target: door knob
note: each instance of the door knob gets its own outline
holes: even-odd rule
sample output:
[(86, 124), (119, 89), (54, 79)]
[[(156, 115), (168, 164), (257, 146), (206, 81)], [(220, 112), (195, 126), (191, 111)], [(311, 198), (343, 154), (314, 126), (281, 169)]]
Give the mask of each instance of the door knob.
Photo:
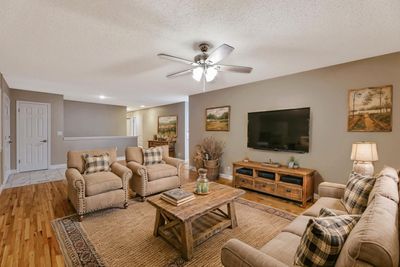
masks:
[(47, 143), (47, 140), (43, 140), (39, 142), (46, 143)]

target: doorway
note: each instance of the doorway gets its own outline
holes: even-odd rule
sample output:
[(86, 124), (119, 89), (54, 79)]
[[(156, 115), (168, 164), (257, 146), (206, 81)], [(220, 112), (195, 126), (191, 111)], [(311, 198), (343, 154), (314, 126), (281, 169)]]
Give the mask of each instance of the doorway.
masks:
[(50, 104), (45, 103), (17, 101), (17, 120), (16, 124), (17, 142), (17, 171), (21, 172), (28, 171), (48, 169), (49, 166), (50, 144), (49, 140), (50, 136)]

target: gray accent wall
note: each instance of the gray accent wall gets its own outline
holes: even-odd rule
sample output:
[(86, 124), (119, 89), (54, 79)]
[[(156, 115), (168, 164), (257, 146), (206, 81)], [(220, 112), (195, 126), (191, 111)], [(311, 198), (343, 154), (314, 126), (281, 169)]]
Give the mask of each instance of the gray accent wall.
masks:
[(64, 137), (105, 136), (126, 136), (126, 106), (108, 105), (74, 101), (64, 100)]
[(182, 102), (174, 104), (166, 105), (150, 108), (140, 110), (132, 112), (128, 112), (127, 117), (129, 118), (133, 116), (137, 120), (138, 140), (138, 146), (148, 147), (148, 140), (154, 140), (153, 136), (157, 133), (158, 121), (158, 117), (161, 116), (178, 115), (178, 125), (177, 140), (175, 148), (175, 156), (178, 158), (185, 159), (185, 102)]
[[(226, 146), (222, 161), (223, 172), (231, 175), (231, 164), (246, 157), (258, 161), (266, 161), (270, 158), (285, 165), (290, 156), (294, 156), (298, 159), (301, 166), (316, 169), (320, 175), (316, 178), (315, 186), (321, 181), (341, 182), (345, 183), (352, 168), (352, 161), (350, 160), (351, 144), (358, 141), (376, 141), (378, 148), (379, 160), (375, 165), (377, 170), (381, 169), (386, 164), (400, 169), (400, 162), (398, 158), (398, 150), (400, 143), (400, 95), (399, 91), (400, 83), (400, 52), (386, 55), (281, 77), (190, 96), (189, 100), (190, 158), (193, 153), (195, 145), (201, 142), (204, 137), (212, 135), (225, 142)], [(311, 137), (310, 152), (306, 154), (299, 154), (258, 150), (247, 148), (247, 112), (295, 108), (311, 107), (311, 126), (310, 131)], [(386, 85), (393, 84), (393, 131), (388, 133), (359, 133), (347, 131), (348, 93), (349, 89)], [(231, 111), (230, 132), (205, 132), (205, 108), (225, 105), (231, 105)]]

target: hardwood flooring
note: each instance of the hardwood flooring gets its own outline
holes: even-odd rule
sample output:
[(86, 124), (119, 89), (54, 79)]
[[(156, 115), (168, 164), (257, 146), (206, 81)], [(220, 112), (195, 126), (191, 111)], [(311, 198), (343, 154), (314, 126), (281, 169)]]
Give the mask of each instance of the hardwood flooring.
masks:
[[(51, 220), (75, 213), (74, 209), (67, 199), (67, 193), (66, 180), (61, 181), (45, 183), (6, 189), (0, 194), (0, 266), (64, 266), (64, 261), (57, 241), (51, 226)], [(296, 214), (300, 213), (305, 210), (293, 202), (247, 190), (243, 198), (284, 210)], [(197, 177), (196, 173), (192, 172), (187, 175), (187, 181), (194, 181)], [(232, 181), (224, 179), (219, 179), (218, 182), (229, 185)]]

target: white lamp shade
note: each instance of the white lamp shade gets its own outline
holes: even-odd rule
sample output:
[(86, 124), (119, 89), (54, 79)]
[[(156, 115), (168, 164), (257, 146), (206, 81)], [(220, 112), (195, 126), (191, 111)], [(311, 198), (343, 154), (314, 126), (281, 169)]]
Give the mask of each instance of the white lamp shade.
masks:
[(352, 144), (351, 160), (358, 161), (370, 162), (377, 161), (378, 159), (377, 148), (376, 143), (370, 142), (360, 142)]

